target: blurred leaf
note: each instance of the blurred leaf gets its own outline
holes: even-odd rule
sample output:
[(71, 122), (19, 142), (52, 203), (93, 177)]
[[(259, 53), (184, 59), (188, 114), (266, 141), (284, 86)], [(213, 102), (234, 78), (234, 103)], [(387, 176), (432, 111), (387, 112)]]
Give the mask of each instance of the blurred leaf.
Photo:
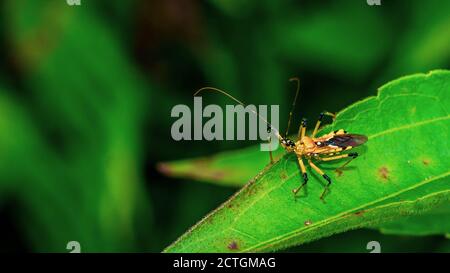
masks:
[[(49, 233), (41, 249), (62, 249), (67, 241), (57, 243), (55, 239), (73, 237), (83, 241), (88, 240), (95, 241), (90, 238), (80, 228), (90, 219), (84, 218), (77, 219), (77, 206), (66, 206), (69, 199), (61, 199), (59, 195), (70, 196), (71, 187), (67, 187), (54, 191), (57, 186), (54, 182), (69, 181), (65, 175), (66, 167), (56, 159), (55, 154), (48, 150), (37, 129), (29, 118), (28, 113), (17, 99), (2, 94), (0, 98), (0, 148), (2, 152), (0, 158), (0, 191), (5, 191), (21, 202), (24, 208), (20, 217), (26, 226), (32, 227), (28, 231), (32, 238), (42, 238), (42, 229)], [(62, 225), (55, 225), (52, 218), (61, 221)]]
[(29, 154), (30, 151), (34, 151), (38, 145), (39, 145), (35, 135), (36, 134), (35, 130), (27, 119), (25, 113), (11, 97), (7, 95), (4, 88), (0, 88), (0, 93), (0, 174), (3, 178), (0, 184), (3, 184), (8, 181), (5, 176), (7, 177), (21, 173), (21, 166), (17, 164), (18, 160), (26, 158)]
[(238, 19), (240, 18), (247, 17), (252, 14), (259, 10), (263, 10), (269, 12), (277, 9), (280, 5), (284, 4), (284, 1), (271, 1), (251, 0), (247, 1), (229, 0), (210, 0), (208, 1), (222, 12), (228, 16), (233, 17)]
[(379, 61), (388, 48), (391, 35), (391, 31), (377, 9), (370, 8), (362, 1), (359, 5), (349, 1), (337, 1), (332, 4), (328, 3), (320, 9), (312, 10), (293, 10), (287, 11), (286, 16), (272, 25), (269, 32), (278, 50), (280, 55), (290, 60), (294, 60), (310, 67), (314, 67), (320, 71), (328, 71), (332, 74), (348, 77), (355, 81), (364, 77)]
[(421, 215), (410, 216), (406, 218), (383, 224), (379, 227), (380, 231), (385, 234), (411, 235), (416, 236), (439, 235), (446, 234), (450, 234), (450, 205), (447, 203), (430, 211)]
[[(450, 59), (450, 27), (450, 18), (447, 11), (450, 10), (450, 1), (431, 0), (429, 1), (411, 1), (412, 14), (411, 15), (411, 22), (405, 26), (405, 30), (403, 34), (399, 36), (398, 41), (394, 46), (393, 56), (385, 71), (384, 78), (393, 77), (435, 69), (441, 67), (446, 67)], [(397, 22), (405, 24), (404, 20)]]
[[(240, 187), (244, 185), (250, 178), (254, 176), (254, 173), (262, 169), (269, 161), (269, 156), (267, 152), (261, 152), (259, 145), (233, 151), (219, 153), (213, 156), (193, 159), (188, 159), (163, 163), (158, 164), (158, 170), (168, 176), (175, 177), (190, 178), (196, 180), (222, 185)], [(273, 154), (277, 159), (282, 155), (283, 151), (280, 147)]]
[[(437, 252), (446, 253), (450, 253), (450, 240), (445, 240), (447, 241), (443, 242), (437, 250)], [(450, 236), (446, 237), (449, 238), (450, 238)]]
[[(28, 186), (21, 189), (20, 195), (26, 196), (23, 216), (31, 225), (26, 225), (26, 229), (37, 251), (65, 251), (67, 241), (77, 240), (81, 243), (84, 251), (135, 251), (138, 244), (136, 234), (137, 229), (150, 226), (149, 204), (144, 199), (145, 193), (139, 171), (142, 161), (140, 131), (146, 103), (143, 82), (115, 35), (91, 10), (70, 7), (63, 1), (34, 4), (23, 0), (6, 2), (7, 31), (14, 48), (17, 65), (27, 91), (32, 94), (31, 103), (35, 108), (33, 119), (41, 131), (35, 134), (40, 137), (52, 135), (54, 139), (46, 139), (40, 148), (43, 152), (29, 149), (29, 157), (35, 161), (32, 168), (25, 164), (22, 171), (29, 174), (26, 179)], [(20, 158), (22, 165), (29, 161)], [(42, 242), (43, 235), (47, 241)]]
[(445, 238), (438, 236), (415, 237), (407, 236), (398, 236), (381, 234), (380, 232), (366, 229), (359, 229), (350, 231), (325, 238), (309, 243), (285, 250), (286, 252), (305, 253), (368, 253), (372, 250), (367, 249), (368, 242), (375, 241), (380, 243), (382, 253), (412, 253), (435, 252), (442, 252), (442, 247), (445, 246), (447, 240)]
[[(294, 199), (290, 191), (300, 183), (300, 177), (295, 155), (289, 153), (273, 165), (268, 167), (228, 201), (210, 214), (164, 251), (169, 252), (238, 252), (269, 251), (289, 247), (354, 228), (378, 224), (407, 215), (422, 212), (450, 201), (450, 193), (447, 181), (449, 173), (446, 164), (449, 160), (448, 148), (448, 101), (444, 98), (449, 91), (450, 73), (446, 71), (434, 71), (427, 75), (419, 74), (406, 77), (391, 82), (380, 88), (378, 96), (368, 98), (351, 106), (339, 113), (335, 123), (325, 129), (329, 131), (344, 128), (350, 132), (368, 134), (369, 142), (362, 148), (362, 156), (341, 175), (328, 172), (334, 182), (325, 204), (318, 197), (322, 191), (320, 178), (312, 174), (308, 187), (309, 195)], [(339, 163), (330, 163), (325, 169), (337, 167)], [(434, 145), (428, 145), (431, 137)], [(434, 133), (428, 137), (424, 132)]]

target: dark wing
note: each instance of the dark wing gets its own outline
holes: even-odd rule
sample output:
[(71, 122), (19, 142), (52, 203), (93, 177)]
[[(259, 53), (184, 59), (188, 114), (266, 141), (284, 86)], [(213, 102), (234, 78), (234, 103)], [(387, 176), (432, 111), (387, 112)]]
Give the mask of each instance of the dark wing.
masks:
[(337, 147), (345, 148), (349, 146), (355, 147), (364, 144), (367, 140), (367, 136), (355, 134), (345, 134), (341, 135), (338, 135), (334, 136), (325, 142), (326, 145), (339, 146)]

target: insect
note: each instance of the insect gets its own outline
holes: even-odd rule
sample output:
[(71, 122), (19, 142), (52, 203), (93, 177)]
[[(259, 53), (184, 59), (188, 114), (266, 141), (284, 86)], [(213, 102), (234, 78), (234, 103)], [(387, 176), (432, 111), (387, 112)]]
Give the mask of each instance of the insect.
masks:
[[(300, 80), (296, 77), (289, 80), (296, 81), (297, 85), (296, 93), (289, 116), (286, 132), (284, 136), (279, 133), (278, 129), (273, 126), (264, 118), (255, 111), (250, 110), (268, 125), (268, 132), (273, 131), (286, 152), (296, 154), (302, 176), (302, 180), (300, 186), (292, 190), (295, 196), (301, 189), (307, 185), (308, 179), (305, 162), (316, 172), (326, 180), (326, 185), (320, 197), (323, 200), (332, 182), (331, 178), (320, 169), (316, 164), (318, 162), (323, 162), (349, 158), (349, 159), (335, 171), (339, 172), (353, 160), (358, 156), (358, 152), (345, 152), (363, 144), (367, 141), (367, 136), (359, 134), (352, 134), (342, 129), (337, 130), (320, 136), (316, 136), (324, 117), (329, 116), (334, 120), (336, 115), (330, 112), (325, 111), (321, 112), (311, 135), (306, 136), (307, 123), (306, 119), (302, 119), (298, 132), (297, 137), (295, 141), (288, 138), (290, 124), (300, 88)], [(222, 90), (212, 87), (204, 87), (197, 91), (194, 96), (205, 90), (218, 92), (223, 94), (245, 107), (244, 103)], [(270, 163), (273, 164), (273, 160), (272, 151), (269, 151)]]

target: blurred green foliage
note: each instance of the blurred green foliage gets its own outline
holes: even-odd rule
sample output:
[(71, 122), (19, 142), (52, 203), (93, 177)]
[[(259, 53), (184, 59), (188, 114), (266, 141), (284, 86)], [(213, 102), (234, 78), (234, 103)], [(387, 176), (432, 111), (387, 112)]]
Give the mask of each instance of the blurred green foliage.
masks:
[[(313, 118), (323, 109), (336, 111), (353, 102), (374, 93), (374, 88), (391, 79), (407, 74), (449, 67), (450, 59), (449, 1), (384, 1), (381, 7), (370, 7), (363, 1), (261, 1), (213, 0), (121, 1), (117, 0), (83, 1), (81, 6), (69, 6), (63, 1), (3, 0), (0, 6), (0, 47), (1, 51), (0, 76), (0, 251), (64, 251), (68, 241), (80, 241), (83, 251), (160, 251), (205, 214), (233, 193), (233, 189), (162, 177), (155, 169), (156, 162), (210, 154), (218, 151), (247, 146), (246, 141), (175, 143), (170, 136), (170, 109), (177, 104), (191, 104), (194, 90), (207, 84), (219, 87), (252, 104), (279, 104), (281, 109), (289, 109), (293, 91), (287, 79), (297, 74), (302, 80), (301, 100), (294, 124), (302, 117)], [(416, 251), (449, 250), (431, 237), (420, 239), (424, 246)], [(316, 249), (335, 249), (336, 240), (315, 242)], [(389, 236), (382, 239), (392, 243), (418, 239)], [(226, 98), (209, 96), (210, 103), (225, 104)], [(357, 240), (371, 240), (374, 234), (364, 237)], [(279, 124), (286, 124), (287, 112)], [(367, 251), (356, 247), (353, 251)]]

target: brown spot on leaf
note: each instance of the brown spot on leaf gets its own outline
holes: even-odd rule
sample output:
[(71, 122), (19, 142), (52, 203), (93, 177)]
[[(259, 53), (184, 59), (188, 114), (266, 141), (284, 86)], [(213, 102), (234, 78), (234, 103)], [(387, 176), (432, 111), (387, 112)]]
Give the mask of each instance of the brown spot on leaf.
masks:
[(428, 166), (429, 165), (431, 161), (428, 159), (423, 159), (422, 162), (425, 166)]
[(335, 170), (337, 176), (339, 177), (342, 176), (343, 173), (342, 170), (338, 169)]
[(285, 171), (282, 171), (280, 174), (280, 178), (283, 180), (285, 180), (287, 177), (287, 175)]
[(366, 211), (361, 210), (363, 211), (358, 211), (354, 213), (354, 215), (359, 216), (363, 216), (365, 212)]
[(239, 247), (236, 241), (232, 240), (234, 241), (231, 241), (228, 245), (228, 249), (233, 250), (238, 250), (239, 248)]
[(226, 206), (228, 209), (235, 210), (239, 208), (240, 207), (239, 203), (233, 202), (232, 203), (228, 203)]
[(310, 220), (306, 220), (304, 223), (305, 226), (308, 226), (312, 224), (312, 221)]
[(383, 166), (384, 167), (381, 167), (378, 171), (379, 176), (383, 179), (386, 180), (389, 178), (389, 171), (387, 167)]

